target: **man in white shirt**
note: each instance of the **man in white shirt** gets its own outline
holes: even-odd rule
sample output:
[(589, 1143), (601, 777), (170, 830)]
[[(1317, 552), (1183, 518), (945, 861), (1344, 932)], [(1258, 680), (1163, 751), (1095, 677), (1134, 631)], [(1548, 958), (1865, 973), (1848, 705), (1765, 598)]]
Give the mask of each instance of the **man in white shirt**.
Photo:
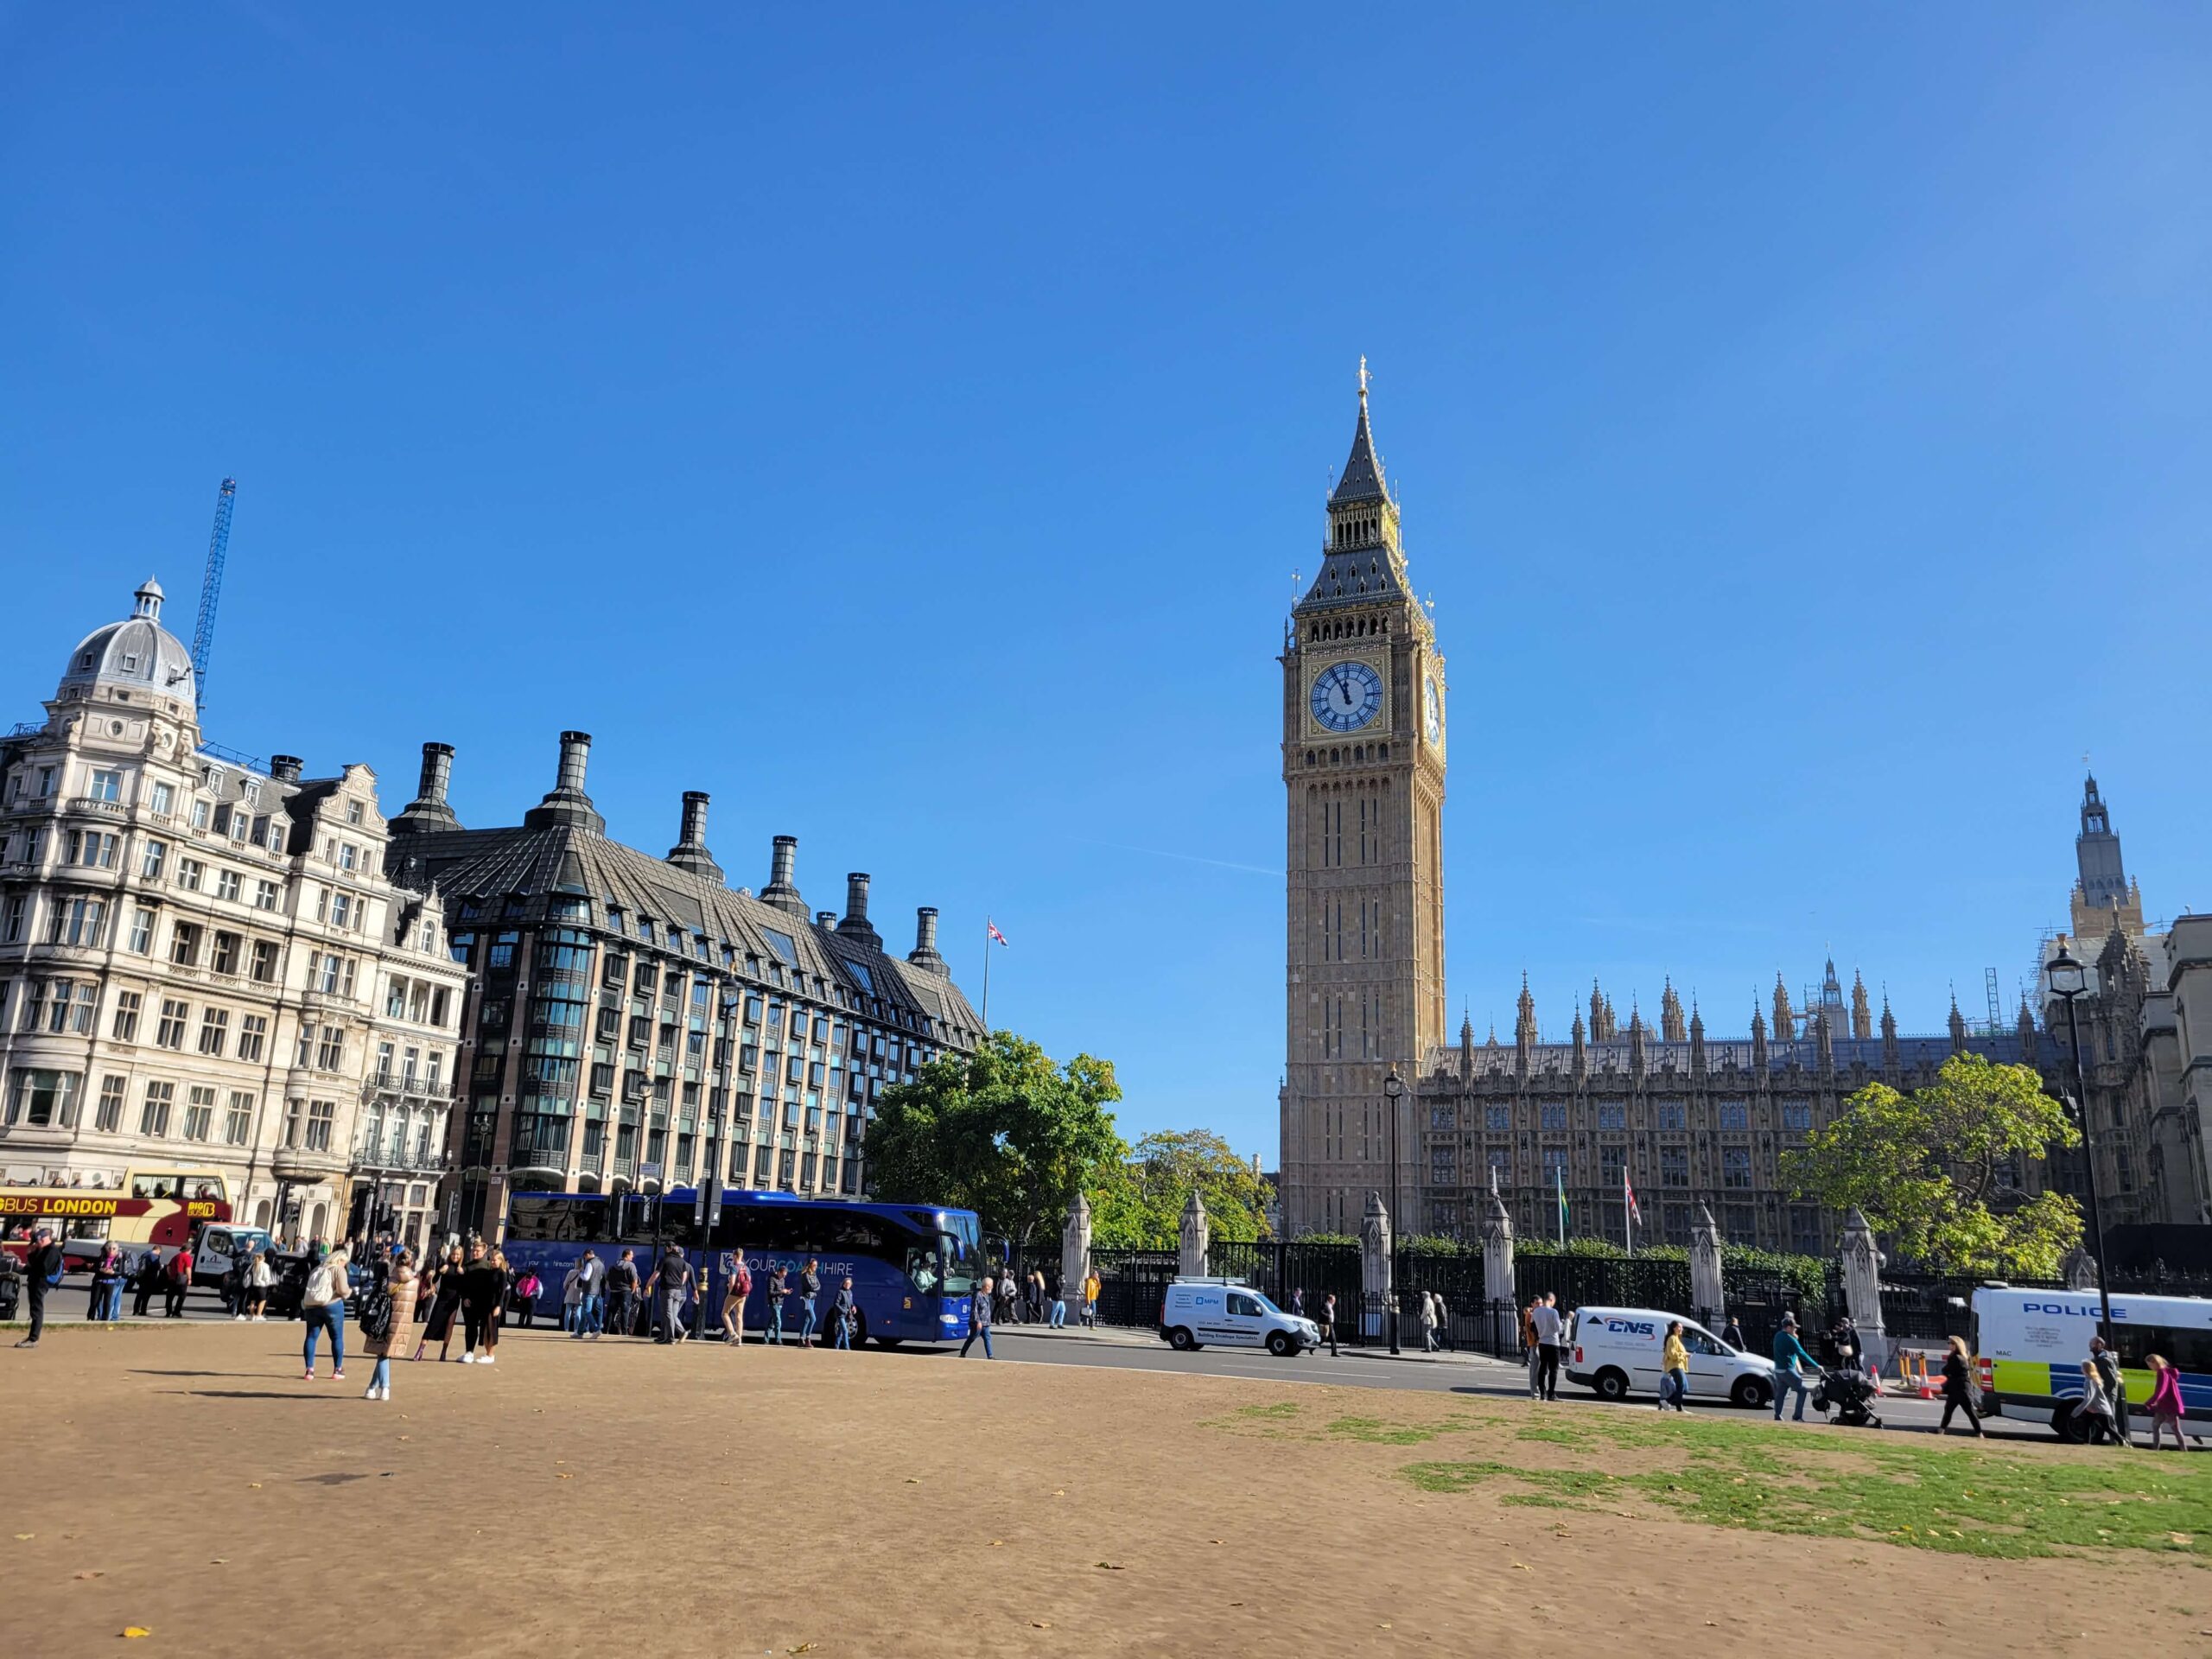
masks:
[(1548, 1402), (1556, 1398), (1560, 1339), (1564, 1331), (1564, 1321), (1557, 1310), (1555, 1293), (1547, 1293), (1531, 1314), (1538, 1341), (1538, 1378), (1541, 1398)]

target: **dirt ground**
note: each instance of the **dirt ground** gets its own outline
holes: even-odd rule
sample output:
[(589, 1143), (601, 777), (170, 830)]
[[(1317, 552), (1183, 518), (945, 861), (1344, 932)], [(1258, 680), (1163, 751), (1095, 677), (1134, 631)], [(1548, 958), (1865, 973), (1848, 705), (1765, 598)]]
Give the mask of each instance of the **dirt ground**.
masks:
[(1526, 1430), (1599, 1408), (1357, 1390), (913, 1354), (680, 1350), (509, 1332), (496, 1368), (399, 1364), (391, 1403), (364, 1402), (369, 1364), (355, 1357), (345, 1384), (299, 1380), (296, 1326), (55, 1331), (35, 1353), (0, 1349), (0, 1490), (6, 1493), (0, 1649), (12, 1659), (99, 1653), (512, 1655), (962, 1655), (1871, 1652), (1901, 1637), (1956, 1655), (2208, 1650), (2212, 1574), (2199, 1560), (2127, 1550), (2029, 1561), (1968, 1558), (1877, 1542), (1727, 1529), (1679, 1518), (1521, 1507), (1491, 1491), (1426, 1491), (1402, 1471), (1437, 1448), (1375, 1433), (1277, 1437), (1278, 1416), (1416, 1424), (1470, 1412)]

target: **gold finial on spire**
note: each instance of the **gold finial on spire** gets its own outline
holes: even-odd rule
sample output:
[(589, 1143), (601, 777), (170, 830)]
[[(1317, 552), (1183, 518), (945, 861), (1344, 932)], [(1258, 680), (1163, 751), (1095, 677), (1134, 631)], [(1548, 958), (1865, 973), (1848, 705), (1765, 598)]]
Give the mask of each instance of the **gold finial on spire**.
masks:
[(1370, 377), (1365, 354), (1361, 354), (1358, 374), (1359, 395), (1363, 402), (1368, 394)]

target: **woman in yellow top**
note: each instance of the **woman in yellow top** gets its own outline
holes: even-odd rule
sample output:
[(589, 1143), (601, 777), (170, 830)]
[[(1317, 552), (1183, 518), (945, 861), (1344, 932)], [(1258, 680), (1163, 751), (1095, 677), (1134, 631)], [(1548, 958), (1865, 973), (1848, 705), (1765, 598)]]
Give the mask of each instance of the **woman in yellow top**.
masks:
[(1088, 1327), (1096, 1327), (1098, 1299), (1103, 1287), (1101, 1278), (1095, 1267), (1088, 1271), (1083, 1283), (1083, 1306), (1081, 1316), (1083, 1325)]
[(1686, 1411), (1688, 1353), (1682, 1337), (1683, 1327), (1681, 1320), (1669, 1321), (1662, 1349), (1662, 1375), (1660, 1386), (1658, 1409), (1664, 1411), (1671, 1398), (1678, 1414)]

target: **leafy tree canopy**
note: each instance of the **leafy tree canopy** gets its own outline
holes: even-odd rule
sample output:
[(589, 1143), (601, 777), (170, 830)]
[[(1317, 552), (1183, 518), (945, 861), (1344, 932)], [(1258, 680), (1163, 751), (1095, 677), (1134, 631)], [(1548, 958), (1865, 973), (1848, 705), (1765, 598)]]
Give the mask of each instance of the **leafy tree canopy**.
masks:
[(1783, 1173), (1799, 1195), (1837, 1210), (1855, 1207), (1910, 1260), (1967, 1273), (2000, 1272), (2029, 1277), (2052, 1276), (2082, 1235), (2081, 1213), (2072, 1198), (2051, 1191), (2020, 1202), (1997, 1180), (1999, 1166), (2044, 1160), (2050, 1146), (2074, 1147), (2081, 1139), (2061, 1103), (2044, 1093), (2034, 1070), (1961, 1053), (1946, 1061), (1933, 1084), (1907, 1095), (1878, 1082), (1854, 1092), (1837, 1121), (1812, 1133), (1805, 1147), (1784, 1153)]
[(1179, 1218), (1191, 1191), (1197, 1190), (1206, 1209), (1212, 1239), (1248, 1242), (1268, 1236), (1265, 1213), (1269, 1197), (1268, 1185), (1220, 1135), (1206, 1129), (1156, 1132), (1145, 1137), (1113, 1166), (1101, 1170), (1091, 1189), (1094, 1243), (1108, 1248), (1164, 1248), (1178, 1243)]
[(1001, 1030), (972, 1054), (944, 1053), (924, 1067), (913, 1081), (883, 1091), (867, 1142), (872, 1187), (885, 1198), (975, 1209), (986, 1230), (1026, 1243), (1033, 1235), (1057, 1233), (1077, 1192), (1094, 1184), (1099, 1171), (1117, 1166), (1126, 1151), (1108, 1106), (1122, 1098), (1111, 1063), (1083, 1054), (1059, 1066), (1033, 1043)]

